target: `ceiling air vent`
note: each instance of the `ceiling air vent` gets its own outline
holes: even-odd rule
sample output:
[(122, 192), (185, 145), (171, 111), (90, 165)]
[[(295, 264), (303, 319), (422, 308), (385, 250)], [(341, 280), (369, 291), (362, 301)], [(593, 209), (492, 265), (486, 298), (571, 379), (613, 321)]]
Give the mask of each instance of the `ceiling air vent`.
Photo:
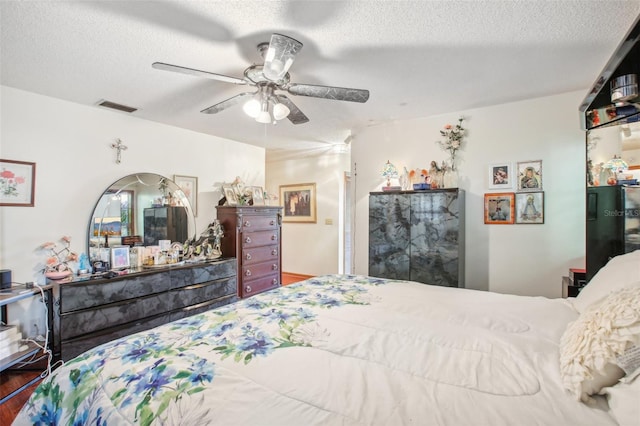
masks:
[(98, 103), (99, 107), (100, 106), (117, 110), (129, 113), (131, 113), (138, 110), (135, 108), (120, 104), (109, 101), (103, 100)]

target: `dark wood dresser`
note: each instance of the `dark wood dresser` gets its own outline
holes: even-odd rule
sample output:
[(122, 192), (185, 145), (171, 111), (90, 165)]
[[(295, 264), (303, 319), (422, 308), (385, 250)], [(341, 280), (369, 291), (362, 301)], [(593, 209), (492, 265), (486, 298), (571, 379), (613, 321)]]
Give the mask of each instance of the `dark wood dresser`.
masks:
[(89, 349), (109, 341), (237, 301), (236, 259), (220, 259), (211, 262), (159, 268), (134, 272), (109, 279), (102, 278), (81, 280), (57, 284), (59, 311), (56, 327), (60, 338), (55, 340), (58, 347), (54, 349), (66, 361)]
[(222, 224), (224, 231), (224, 235), (222, 239), (222, 250), (223, 256), (236, 258), (238, 274), (238, 295), (243, 298), (281, 286), (281, 237), (282, 207), (274, 206), (217, 206), (217, 218)]

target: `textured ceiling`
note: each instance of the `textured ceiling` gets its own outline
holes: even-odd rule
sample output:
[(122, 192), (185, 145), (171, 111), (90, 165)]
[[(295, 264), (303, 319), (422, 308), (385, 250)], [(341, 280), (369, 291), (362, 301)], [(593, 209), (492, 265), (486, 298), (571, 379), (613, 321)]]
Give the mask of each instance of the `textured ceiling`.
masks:
[[(145, 1), (0, 1), (1, 84), (86, 105), (95, 105), (103, 99), (139, 108), (133, 116), (273, 149), (298, 147), (322, 150), (347, 139), (351, 130), (389, 121), (416, 118), (576, 90), (588, 90), (640, 12), (640, 1), (481, 1)], [(248, 89), (243, 86), (153, 69), (150, 64), (159, 61), (242, 78), (245, 67), (262, 61), (255, 48), (259, 42), (268, 41), (273, 31), (288, 35), (305, 43), (290, 71), (292, 82), (368, 89), (371, 93), (369, 101), (363, 104), (290, 96), (311, 122), (295, 126), (286, 120), (274, 126), (259, 124), (245, 116), (239, 104), (212, 116), (199, 111)]]

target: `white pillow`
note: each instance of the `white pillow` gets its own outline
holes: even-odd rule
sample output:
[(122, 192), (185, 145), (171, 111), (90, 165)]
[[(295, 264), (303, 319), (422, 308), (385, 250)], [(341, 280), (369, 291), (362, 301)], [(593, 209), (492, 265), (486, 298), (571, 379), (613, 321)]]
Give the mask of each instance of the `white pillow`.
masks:
[(587, 285), (580, 291), (573, 303), (573, 305), (579, 313), (584, 312), (587, 308), (595, 303), (601, 302), (609, 294), (613, 291), (625, 287), (640, 287), (640, 249), (632, 252), (614, 257), (594, 275)]
[(620, 426), (637, 426), (640, 422), (640, 379), (637, 378), (629, 383), (620, 383), (612, 387), (607, 387), (602, 390), (602, 394), (606, 395), (608, 402), (611, 414), (616, 420)]
[[(592, 305), (573, 322), (569, 323), (560, 341), (560, 371), (564, 386), (580, 401), (592, 402), (590, 395), (599, 393), (603, 387), (615, 385), (625, 374), (624, 370), (630, 367), (621, 359), (617, 358), (636, 345), (640, 345), (640, 286), (616, 290), (601, 302)], [(626, 373), (633, 377), (636, 373), (635, 369)]]

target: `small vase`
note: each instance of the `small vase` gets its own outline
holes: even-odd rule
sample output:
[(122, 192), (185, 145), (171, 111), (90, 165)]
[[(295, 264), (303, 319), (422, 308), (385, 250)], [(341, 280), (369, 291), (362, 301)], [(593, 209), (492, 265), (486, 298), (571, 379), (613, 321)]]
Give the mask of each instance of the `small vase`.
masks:
[(444, 188), (457, 188), (458, 186), (458, 171), (454, 169), (452, 169), (445, 172), (443, 180), (444, 180)]

